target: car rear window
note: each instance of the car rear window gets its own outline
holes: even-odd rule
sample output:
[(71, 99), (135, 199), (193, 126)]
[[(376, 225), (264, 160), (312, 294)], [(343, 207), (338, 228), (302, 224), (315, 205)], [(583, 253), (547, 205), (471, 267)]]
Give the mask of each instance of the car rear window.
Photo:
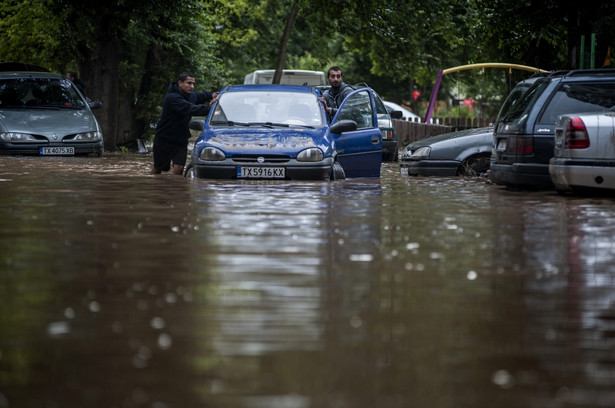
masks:
[(498, 118), (504, 117), (508, 114), (515, 103), (522, 97), (523, 93), (529, 89), (532, 83), (520, 83), (513, 89), (505, 100), (498, 114)]
[(615, 106), (615, 81), (612, 82), (572, 83), (564, 83), (559, 85), (558, 88), (539, 118), (537, 123), (555, 123), (560, 115), (572, 113), (595, 112), (603, 111)]
[[(515, 101), (507, 106), (505, 111), (501, 112), (498, 121), (507, 122), (515, 121), (525, 116), (524, 114), (529, 112), (533, 107), (540, 96), (549, 84), (549, 80), (541, 80), (539, 79), (530, 87)], [(513, 95), (509, 97), (517, 97)]]

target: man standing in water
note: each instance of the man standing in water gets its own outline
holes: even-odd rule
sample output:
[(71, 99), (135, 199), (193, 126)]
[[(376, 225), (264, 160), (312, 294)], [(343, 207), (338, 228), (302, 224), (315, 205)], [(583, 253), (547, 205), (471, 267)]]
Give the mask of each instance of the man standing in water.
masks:
[(353, 90), (350, 86), (344, 83), (341, 68), (335, 66), (328, 69), (327, 78), (331, 86), (331, 87), (324, 92), (323, 97), (321, 101), (325, 103), (325, 108), (329, 119), (333, 118), (335, 115), (339, 106), (342, 102)]
[(210, 106), (216, 99), (218, 93), (202, 92), (194, 92), (195, 78), (191, 72), (184, 72), (179, 75), (177, 83), (171, 83), (163, 100), (161, 116), (156, 126), (153, 146), (154, 164), (151, 171), (152, 174), (159, 174), (163, 171), (169, 171), (173, 161), (173, 174), (182, 175), (186, 161), (188, 141), (190, 137), (189, 122), (193, 116), (204, 116), (208, 113)]

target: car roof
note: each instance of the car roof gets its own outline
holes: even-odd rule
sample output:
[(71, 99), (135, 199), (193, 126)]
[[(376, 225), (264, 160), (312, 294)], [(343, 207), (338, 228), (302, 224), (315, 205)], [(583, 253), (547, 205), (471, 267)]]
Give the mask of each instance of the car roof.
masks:
[(227, 87), (222, 91), (227, 92), (252, 91), (280, 91), (293, 92), (310, 93), (314, 93), (315, 87), (298, 85), (265, 84), (242, 84), (240, 85), (232, 85)]
[(36, 65), (18, 62), (0, 62), (0, 72), (49, 72), (49, 70), (45, 68)]
[(65, 77), (61, 75), (56, 73), (46, 72), (0, 72), (0, 79), (21, 78), (35, 78), (58, 79), (65, 79)]
[(559, 80), (567, 82), (570, 81), (591, 81), (612, 80), (615, 76), (615, 70), (611, 69), (584, 69), (582, 70), (567, 70), (553, 71), (543, 78), (548, 81)]
[(408, 109), (397, 103), (385, 100), (382, 100), (384, 104), (390, 107), (394, 107), (396, 111), (397, 110), (403, 110), (404, 113), (407, 113), (413, 117), (418, 117), (416, 118), (420, 117)]

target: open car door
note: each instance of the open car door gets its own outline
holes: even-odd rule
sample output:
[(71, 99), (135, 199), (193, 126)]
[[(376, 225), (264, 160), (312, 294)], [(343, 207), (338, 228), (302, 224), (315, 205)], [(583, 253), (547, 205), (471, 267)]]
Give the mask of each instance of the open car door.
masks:
[(351, 93), (342, 103), (332, 121), (332, 125), (338, 122), (350, 120), (357, 124), (356, 129), (338, 134), (333, 134), (338, 163), (343, 167), (346, 177), (379, 177), (382, 160), (382, 144), (381, 133), (378, 127), (374, 98), (372, 92), (369, 88), (362, 88)]

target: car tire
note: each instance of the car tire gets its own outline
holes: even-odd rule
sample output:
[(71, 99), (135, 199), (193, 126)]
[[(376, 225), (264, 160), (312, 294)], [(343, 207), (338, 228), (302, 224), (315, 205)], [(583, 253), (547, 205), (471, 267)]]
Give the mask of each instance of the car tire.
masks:
[(338, 162), (334, 162), (332, 166), (331, 180), (344, 180), (345, 178), (345, 173), (342, 167)]
[(192, 163), (191, 163), (187, 165), (184, 172), (184, 177), (190, 179), (194, 179), (196, 178), (193, 167)]
[(473, 156), (465, 160), (460, 166), (458, 170), (458, 175), (468, 177), (476, 177), (480, 176), (484, 174), (489, 170), (490, 166), (490, 156), (484, 155), (482, 156)]

